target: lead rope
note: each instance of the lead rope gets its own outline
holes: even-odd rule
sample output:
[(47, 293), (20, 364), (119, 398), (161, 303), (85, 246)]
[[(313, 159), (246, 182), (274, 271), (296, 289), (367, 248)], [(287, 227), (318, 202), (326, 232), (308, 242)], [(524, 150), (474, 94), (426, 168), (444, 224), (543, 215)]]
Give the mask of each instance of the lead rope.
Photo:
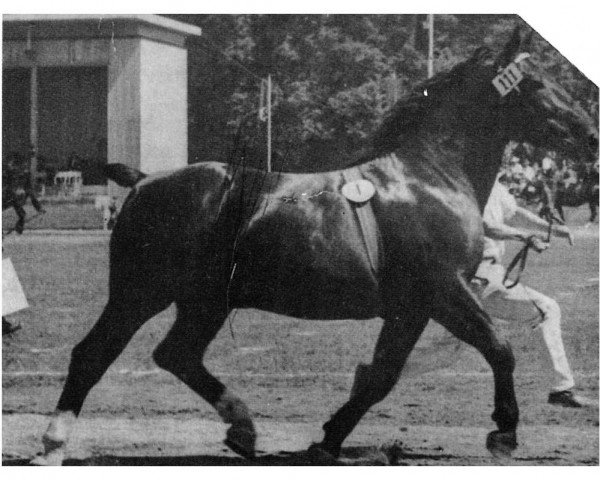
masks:
[[(507, 268), (502, 283), (506, 289), (511, 289), (520, 283), (521, 276), (525, 268), (529, 250), (532, 245), (532, 237), (529, 237), (523, 247), (515, 256)], [(548, 223), (547, 233), (545, 242), (549, 244), (551, 240), (551, 236), (554, 218), (550, 209), (545, 208), (542, 213)], [(517, 265), (519, 265), (516, 278), (512, 283), (508, 284), (507, 283), (510, 274)]]

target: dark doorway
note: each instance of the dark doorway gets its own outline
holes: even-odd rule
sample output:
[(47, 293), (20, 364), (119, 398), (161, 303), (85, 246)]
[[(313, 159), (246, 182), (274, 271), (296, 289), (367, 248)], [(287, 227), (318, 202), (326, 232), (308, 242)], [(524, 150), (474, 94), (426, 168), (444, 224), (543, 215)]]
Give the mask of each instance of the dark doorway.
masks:
[(57, 170), (81, 170), (84, 185), (94, 185), (105, 184), (106, 180), (102, 173), (102, 167), (107, 161), (107, 82), (108, 76), (107, 67), (39, 68), (38, 80), (39, 116), (39, 129), (38, 152), (48, 162), (53, 164)]
[(2, 143), (3, 161), (9, 154), (16, 154), (28, 159), (30, 151), (30, 70), (25, 68), (12, 68), (10, 69), (3, 69), (2, 76), (3, 81), (2, 86)]

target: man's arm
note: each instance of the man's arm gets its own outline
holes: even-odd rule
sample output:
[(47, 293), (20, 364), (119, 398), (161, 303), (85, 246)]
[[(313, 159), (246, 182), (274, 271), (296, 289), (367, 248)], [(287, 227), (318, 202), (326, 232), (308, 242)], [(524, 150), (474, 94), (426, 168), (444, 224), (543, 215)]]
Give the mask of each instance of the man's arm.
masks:
[(512, 227), (501, 223), (492, 222), (484, 218), (483, 223), (484, 231), (484, 235), (495, 240), (517, 240), (528, 244), (532, 248), (539, 253), (548, 248), (549, 244), (545, 242), (534, 232)]
[(483, 224), (484, 230), (484, 235), (495, 240), (516, 240), (525, 242), (531, 236), (535, 234), (535, 232), (528, 232), (524, 230), (509, 226), (503, 223), (492, 222), (484, 218)]
[[(546, 234), (548, 230), (549, 223), (532, 212), (522, 207), (518, 207), (515, 214), (511, 220), (518, 220), (526, 225), (526, 228), (531, 230), (530, 235), (535, 234), (535, 235)], [(570, 246), (574, 244), (573, 235), (567, 227), (563, 225), (553, 224), (552, 227), (552, 233), (558, 237), (569, 239)]]

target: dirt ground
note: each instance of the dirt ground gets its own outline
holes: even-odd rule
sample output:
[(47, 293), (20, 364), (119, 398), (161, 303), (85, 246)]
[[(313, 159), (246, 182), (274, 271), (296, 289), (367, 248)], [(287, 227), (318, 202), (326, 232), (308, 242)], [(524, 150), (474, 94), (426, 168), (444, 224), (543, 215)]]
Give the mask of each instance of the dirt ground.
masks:
[[(356, 363), (369, 361), (381, 320), (364, 321), (308, 322), (252, 311), (242, 311), (231, 317), (210, 348), (207, 357), (208, 367), (247, 402), (257, 422), (259, 457), (253, 461), (242, 460), (221, 444), (226, 429), (213, 410), (180, 382), (154, 365), (150, 354), (173, 322), (174, 310), (170, 308), (146, 324), (88, 397), (71, 441), (67, 465), (306, 465), (305, 449), (321, 437), (321, 426), (348, 398)], [(30, 308), (11, 317), (24, 328), (12, 337), (3, 339), (2, 465), (23, 465), (41, 449), (41, 437), (62, 388), (72, 347), (84, 336), (99, 315), (106, 300), (107, 258), (107, 236), (98, 235), (26, 235), (5, 239), (5, 253), (12, 258), (28, 296)], [(454, 341), (441, 328), (431, 325), (411, 357), (407, 371), (393, 392), (382, 402), (371, 409), (345, 443), (340, 463), (350, 465), (499, 465), (485, 450), (485, 436), (496, 427), (490, 418), (493, 407), (493, 387), (490, 369), (475, 351)], [(595, 408), (565, 409), (547, 404), (548, 380), (539, 334), (526, 325), (502, 326), (512, 342), (517, 359), (516, 387), (521, 413), (518, 450), (509, 465), (598, 465), (598, 231), (577, 228), (575, 248), (568, 248), (556, 239), (549, 253), (531, 258), (523, 281), (556, 298), (563, 309), (565, 346), (577, 381), (576, 392), (596, 401)]]

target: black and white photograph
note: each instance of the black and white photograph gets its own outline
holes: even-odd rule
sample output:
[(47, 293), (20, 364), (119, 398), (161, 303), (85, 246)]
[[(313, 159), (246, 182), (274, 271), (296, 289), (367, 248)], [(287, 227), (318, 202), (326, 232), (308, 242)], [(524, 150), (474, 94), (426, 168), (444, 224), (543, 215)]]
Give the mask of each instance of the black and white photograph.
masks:
[(573, 63), (554, 36), (546, 39), (534, 16), (506, 13), (452, 13), (394, 13), (401, 5), (379, 13), (324, 12), (138, 13), (6, 13), (2, 17), (2, 473), (26, 466), (198, 466), (207, 467), (402, 466), (599, 466), (599, 232), (598, 87), (584, 65)]

